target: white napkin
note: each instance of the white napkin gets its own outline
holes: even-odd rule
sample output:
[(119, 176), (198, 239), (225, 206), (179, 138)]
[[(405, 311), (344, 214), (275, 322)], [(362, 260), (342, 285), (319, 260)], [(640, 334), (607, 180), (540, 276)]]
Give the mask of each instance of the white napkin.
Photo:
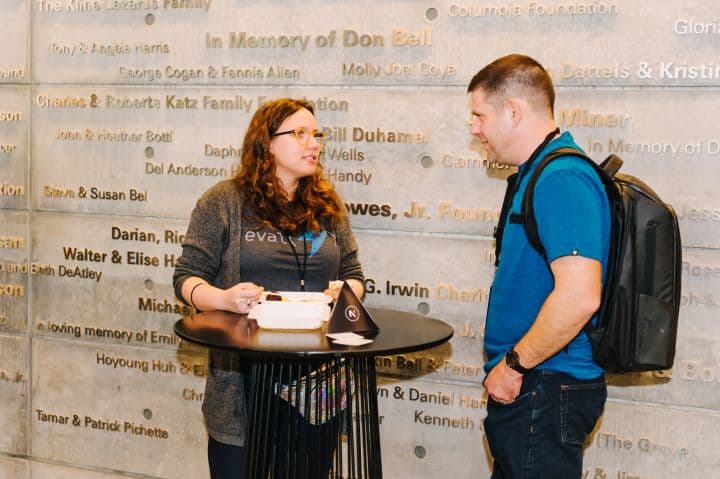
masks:
[(332, 340), (336, 344), (346, 345), (351, 346), (358, 346), (366, 344), (373, 342), (373, 340), (365, 338), (362, 336), (355, 333), (349, 332), (344, 333), (338, 333), (326, 334), (326, 336)]

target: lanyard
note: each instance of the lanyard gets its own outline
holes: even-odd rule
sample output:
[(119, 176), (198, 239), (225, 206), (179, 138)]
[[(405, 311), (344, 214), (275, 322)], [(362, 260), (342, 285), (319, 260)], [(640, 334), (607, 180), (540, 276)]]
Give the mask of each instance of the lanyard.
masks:
[(288, 233), (288, 243), (289, 243), (296, 261), (299, 277), (300, 291), (305, 292), (305, 280), (307, 261), (308, 254), (307, 251), (307, 245), (306, 232), (303, 232), (302, 236), (303, 240), (304, 250), (302, 268), (301, 266), (299, 256), (296, 250), (291, 237)]
[(517, 191), (522, 180), (531, 168), (532, 164), (546, 146), (551, 142), (555, 135), (559, 134), (561, 129), (557, 128), (547, 134), (547, 135), (541, 144), (536, 147), (536, 148), (530, 156), (527, 162), (521, 166), (525, 166), (521, 174), (518, 174), (513, 186), (512, 194), (510, 197), (510, 201), (514, 197)]

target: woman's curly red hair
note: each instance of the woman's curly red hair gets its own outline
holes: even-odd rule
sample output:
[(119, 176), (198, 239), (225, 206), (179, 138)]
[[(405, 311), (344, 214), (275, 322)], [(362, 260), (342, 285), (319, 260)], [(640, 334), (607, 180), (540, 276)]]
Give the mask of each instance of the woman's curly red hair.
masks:
[(276, 174), (274, 157), (270, 151), (270, 143), (274, 134), (285, 119), (303, 108), (314, 114), (314, 110), (307, 101), (300, 99), (283, 98), (265, 103), (253, 115), (243, 141), (240, 167), (234, 179), (245, 199), (252, 207), (254, 219), (264, 225), (289, 234), (296, 234), (306, 231), (318, 233), (324, 228), (333, 229), (346, 213), (344, 206), (333, 186), (325, 176), (320, 162), (312, 176), (300, 178), (294, 201), (288, 202), (285, 191)]

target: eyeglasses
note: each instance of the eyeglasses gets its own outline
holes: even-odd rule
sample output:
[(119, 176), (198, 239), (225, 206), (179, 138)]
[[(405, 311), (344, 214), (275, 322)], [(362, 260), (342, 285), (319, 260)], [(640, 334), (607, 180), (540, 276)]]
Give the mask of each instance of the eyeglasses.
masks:
[(271, 136), (275, 137), (276, 136), (292, 134), (301, 145), (305, 147), (309, 146), (311, 138), (314, 138), (317, 143), (321, 146), (323, 146), (325, 141), (326, 136), (324, 132), (317, 130), (310, 130), (304, 127), (302, 127), (289, 130), (275, 133)]

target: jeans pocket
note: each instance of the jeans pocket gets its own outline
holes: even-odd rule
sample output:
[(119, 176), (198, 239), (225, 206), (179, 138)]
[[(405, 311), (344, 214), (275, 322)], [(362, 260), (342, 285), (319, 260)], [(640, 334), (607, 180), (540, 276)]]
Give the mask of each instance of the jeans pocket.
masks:
[(561, 385), (560, 412), (560, 422), (561, 440), (565, 444), (582, 446), (595, 425), (602, 412), (607, 396), (607, 390), (605, 380), (601, 379)]
[(492, 456), (497, 458), (505, 455), (505, 448), (517, 443), (517, 438), (523, 431), (527, 431), (530, 423), (533, 399), (536, 395), (534, 390), (523, 391), (512, 403), (499, 403), (488, 396), (487, 409), (487, 414), (483, 422), (484, 430)]
[(497, 408), (504, 409), (513, 408), (517, 406), (522, 404), (525, 400), (534, 394), (534, 391), (530, 390), (530, 391), (521, 392), (512, 402), (506, 403), (501, 403), (495, 400), (488, 396), (488, 405)]

